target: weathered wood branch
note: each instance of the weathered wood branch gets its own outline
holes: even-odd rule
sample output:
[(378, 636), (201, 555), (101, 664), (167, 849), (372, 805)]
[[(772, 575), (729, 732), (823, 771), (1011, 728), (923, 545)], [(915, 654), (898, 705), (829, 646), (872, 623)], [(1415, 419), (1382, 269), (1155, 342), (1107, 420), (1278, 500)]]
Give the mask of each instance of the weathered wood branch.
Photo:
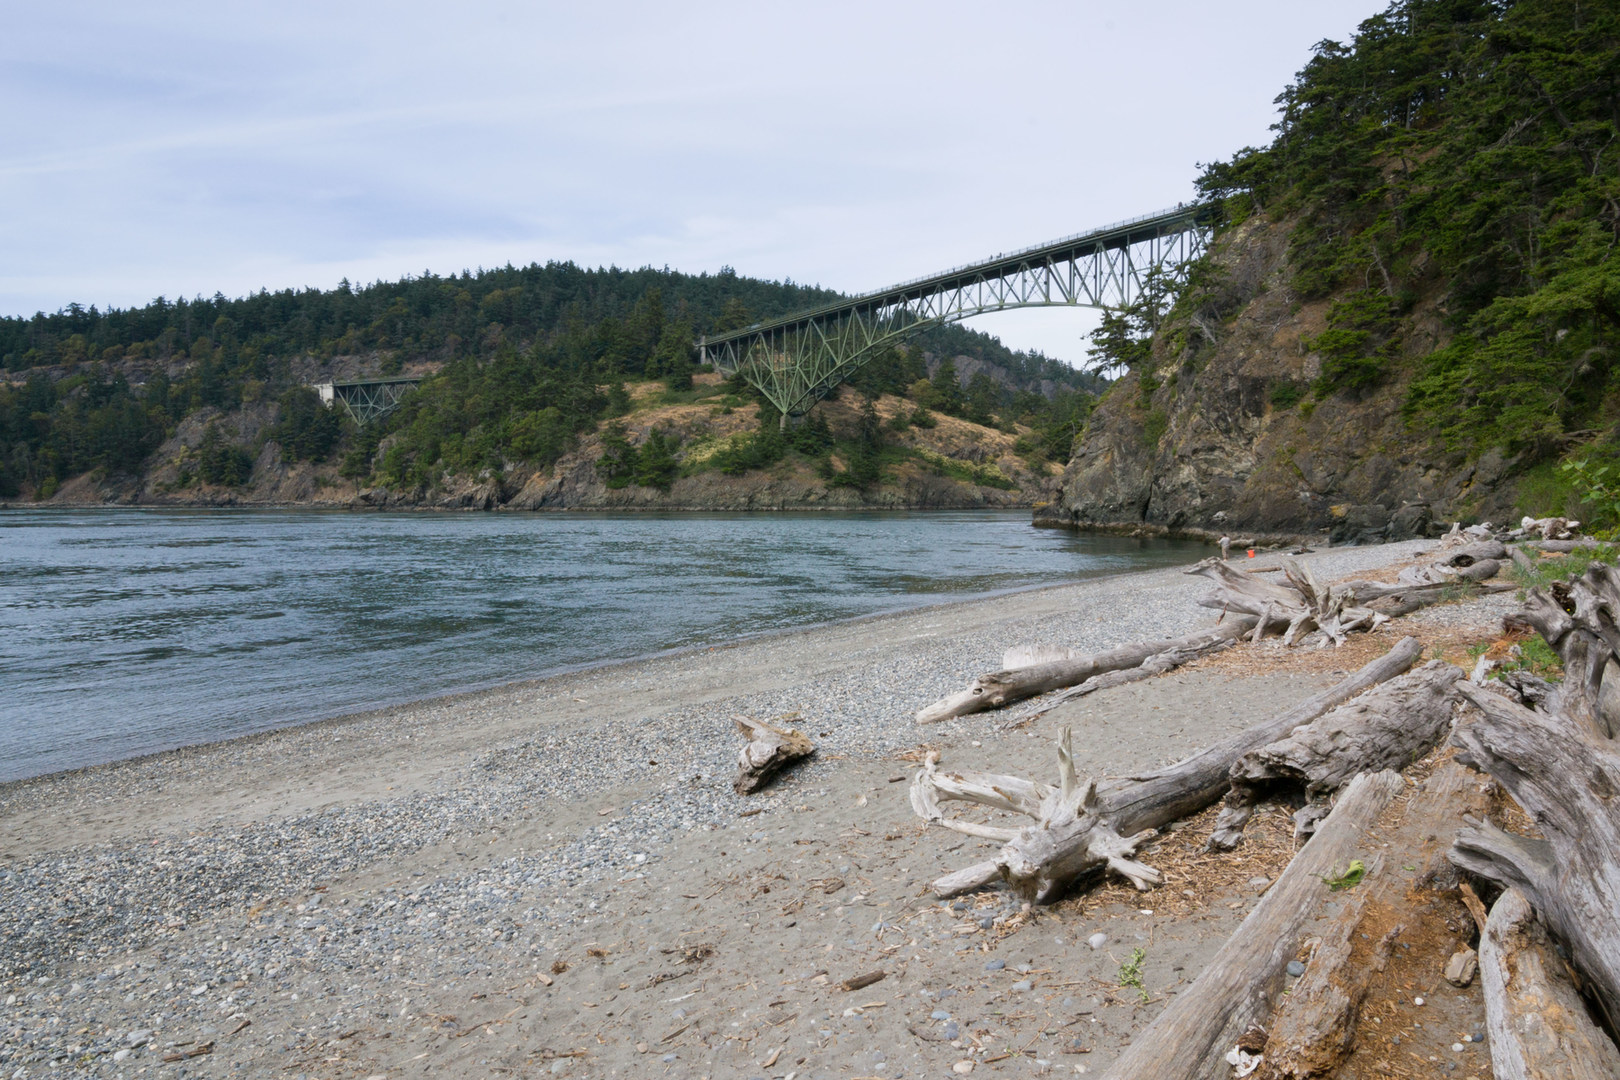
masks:
[(1526, 541), (1524, 546), (1545, 552), (1557, 554), (1567, 554), (1580, 550), (1592, 550), (1604, 545), (1595, 539), (1578, 539), (1576, 540), (1552, 540)]
[(967, 690), (943, 699), (917, 713), (918, 723), (927, 723), (998, 707), (1040, 694), (1077, 685), (1098, 674), (1137, 667), (1150, 658), (1168, 652), (1198, 648), (1239, 638), (1254, 626), (1253, 619), (1238, 618), (1227, 620), (1214, 628), (1174, 639), (1134, 643), (1101, 653), (1078, 656), (992, 672), (975, 679)]
[(1482, 937), (1479, 953), (1480, 975), (1486, 1007), (1486, 1024), (1494, 1077), (1498, 1080), (1605, 1080), (1620, 1076), (1620, 1050), (1592, 1020), (1554, 947), (1523, 893), (1511, 887), (1494, 903)]
[(1222, 1080), (1231, 1074), (1223, 1056), (1249, 1026), (1267, 1020), (1286, 977), (1285, 966), (1298, 950), (1303, 925), (1330, 893), (1322, 879), (1342, 871), (1355, 855), (1372, 856), (1363, 834), (1405, 785), (1398, 773), (1384, 772), (1359, 776), (1343, 790), (1333, 811), (1191, 986), (1175, 997), (1147, 1029), (1138, 1034), (1105, 1075), (1103, 1080), (1161, 1080), (1190, 1078)]
[(1053, 786), (998, 774), (943, 771), (933, 754), (915, 778), (910, 794), (914, 810), (928, 822), (963, 832), (991, 829), (972, 833), (1002, 839), (1000, 828), (946, 820), (940, 806), (951, 799), (972, 802), (1032, 818), (1035, 823), (1019, 829), (994, 858), (937, 880), (932, 889), (943, 898), (1000, 880), (1040, 903), (1054, 898), (1076, 880), (1106, 868), (1122, 874), (1144, 889), (1155, 883), (1158, 873), (1127, 857), (1156, 830), (1216, 802), (1228, 787), (1232, 763), (1248, 751), (1264, 746), (1369, 688), (1406, 672), (1422, 653), (1418, 639), (1409, 637), (1344, 680), (1275, 717), (1166, 768), (1144, 775), (1101, 782), (1076, 780), (1066, 732), (1059, 746), (1059, 785)]
[(1460, 727), (1454, 737), (1463, 761), (1492, 776), (1529, 816), (1543, 836), (1542, 840), (1513, 835), (1485, 822), (1461, 832), (1449, 857), (1462, 869), (1523, 892), (1549, 930), (1563, 943), (1612, 1030), (1620, 1030), (1620, 743), (1597, 737), (1585, 722), (1564, 715), (1529, 710), (1492, 691), (1462, 683), (1457, 690), (1480, 710), (1479, 718)]
[(769, 777), (793, 762), (813, 754), (815, 747), (808, 738), (795, 729), (782, 729), (744, 717), (737, 717), (735, 721), (737, 729), (748, 741), (739, 754), (737, 775), (734, 779), (734, 790), (739, 794), (749, 794), (761, 787)]
[[(1457, 667), (1435, 659), (1419, 669), (1375, 689), (1288, 733), (1284, 738), (1243, 755), (1231, 766), (1231, 790), (1207, 846), (1215, 850), (1230, 850), (1241, 841), (1244, 827), (1258, 804), (1271, 799), (1303, 805), (1322, 800), (1358, 773), (1404, 768), (1440, 742), (1450, 726), (1455, 696), (1453, 685), (1465, 674)], [(1306, 824), (1315, 815), (1306, 815), (1295, 835), (1309, 833)]]

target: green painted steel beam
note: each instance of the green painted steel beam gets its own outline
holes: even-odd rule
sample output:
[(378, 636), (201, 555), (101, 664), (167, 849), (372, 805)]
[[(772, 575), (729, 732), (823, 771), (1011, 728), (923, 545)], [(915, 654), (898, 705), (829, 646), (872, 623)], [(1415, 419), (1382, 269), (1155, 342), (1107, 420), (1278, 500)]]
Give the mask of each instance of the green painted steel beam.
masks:
[(1078, 306), (1111, 309), (1127, 307), (1145, 290), (1150, 273), (1178, 279), (1208, 243), (1210, 210), (1188, 205), (990, 259), (698, 341), (704, 361), (750, 382), (786, 417), (801, 416), (884, 348), (924, 330), (994, 311), (1033, 307)]

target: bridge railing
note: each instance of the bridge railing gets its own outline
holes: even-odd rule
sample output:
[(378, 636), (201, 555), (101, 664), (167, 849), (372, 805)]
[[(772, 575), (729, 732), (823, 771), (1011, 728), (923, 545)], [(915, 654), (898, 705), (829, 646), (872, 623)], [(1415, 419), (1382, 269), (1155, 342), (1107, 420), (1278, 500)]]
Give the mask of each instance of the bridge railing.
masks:
[(1033, 255), (1092, 240), (1101, 240), (1156, 221), (1170, 222), (1194, 219), (1206, 210), (1201, 204), (1181, 204), (1176, 207), (1138, 216), (1108, 225), (998, 255), (905, 281), (888, 287), (858, 294), (801, 311), (758, 322), (741, 329), (706, 337), (697, 343), (700, 347), (717, 345), (744, 338), (759, 332), (803, 323), (884, 302), (909, 290), (979, 271), (986, 270)]
[(897, 283), (889, 287), (860, 294), (855, 299), (898, 291), (939, 278), (954, 276), (982, 267), (1014, 259), (1056, 247), (1060, 247), (1092, 237), (1124, 231), (1136, 225), (1155, 220), (1171, 218), (1195, 211), (1199, 208), (1178, 203), (1178, 206), (1138, 216), (1024, 248), (1000, 254)]

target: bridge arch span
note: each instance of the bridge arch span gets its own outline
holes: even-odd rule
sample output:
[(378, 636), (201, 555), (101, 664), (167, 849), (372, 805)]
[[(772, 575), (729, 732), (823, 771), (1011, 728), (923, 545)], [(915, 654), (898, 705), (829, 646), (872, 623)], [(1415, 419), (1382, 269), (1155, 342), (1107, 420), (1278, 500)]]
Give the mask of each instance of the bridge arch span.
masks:
[(1140, 298), (1154, 272), (1179, 280), (1208, 244), (1212, 215), (1209, 206), (1179, 207), (989, 259), (699, 341), (702, 359), (728, 375), (740, 374), (787, 418), (801, 416), (884, 348), (927, 329), (989, 313), (1020, 308), (1064, 306), (1121, 309)]

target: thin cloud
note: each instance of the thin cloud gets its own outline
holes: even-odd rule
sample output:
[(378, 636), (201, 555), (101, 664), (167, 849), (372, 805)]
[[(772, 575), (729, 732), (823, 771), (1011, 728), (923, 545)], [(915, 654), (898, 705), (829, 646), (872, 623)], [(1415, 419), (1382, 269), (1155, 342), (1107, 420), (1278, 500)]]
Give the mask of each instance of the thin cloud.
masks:
[[(1028, 2), (995, 12), (967, 4), (765, 5), (360, 4), (350, 5), (50, 4), (14, 13), (0, 47), (0, 92), (13, 107), (0, 112), (0, 311), (23, 314), (68, 303), (134, 305), (158, 295), (251, 291), (545, 260), (749, 273), (859, 291), (1189, 199), (1196, 164), (1268, 139), (1273, 97), (1322, 37), (1345, 38), (1373, 3), (1243, 0), (1223, 5), (1168, 0), (1152, 7)], [(982, 319), (979, 328), (1073, 361), (1083, 358), (1084, 313), (1042, 312)]]

